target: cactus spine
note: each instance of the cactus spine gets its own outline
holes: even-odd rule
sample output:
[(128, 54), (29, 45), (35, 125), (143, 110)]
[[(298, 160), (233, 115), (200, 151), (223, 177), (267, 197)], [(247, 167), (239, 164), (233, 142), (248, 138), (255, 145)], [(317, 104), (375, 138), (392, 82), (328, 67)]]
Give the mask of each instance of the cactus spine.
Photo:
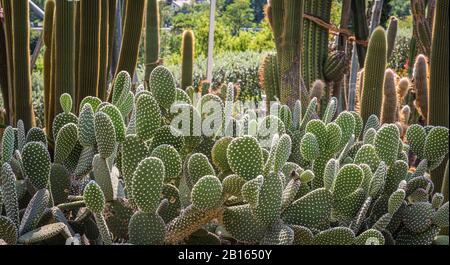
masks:
[(397, 103), (395, 77), (395, 73), (391, 69), (387, 69), (385, 73), (385, 78), (384, 83), (382, 108), (381, 117), (381, 124), (388, 123), (394, 123), (397, 119)]
[(367, 121), (368, 117), (373, 114), (380, 116), (382, 102), (384, 82), (384, 74), (386, 66), (387, 45), (385, 30), (381, 27), (377, 27), (373, 33), (370, 39), (367, 51), (367, 57), (365, 61), (364, 68), (363, 86), (361, 96), (360, 113), (364, 122)]
[(419, 114), (427, 121), (428, 106), (427, 97), (428, 90), (428, 86), (427, 74), (428, 72), (427, 67), (427, 58), (423, 55), (419, 55), (416, 59), (414, 67), (414, 89), (416, 97), (414, 104)]
[(121, 47), (116, 73), (117, 74), (121, 71), (125, 70), (131, 75), (129, 76), (134, 76), (135, 68), (137, 60), (139, 49), (139, 45), (143, 23), (144, 15), (147, 0), (135, 0), (133, 1), (126, 1), (125, 14), (123, 29), (123, 35)]
[(30, 57), (30, 50), (29, 46), (30, 40), (29, 5), (27, 0), (17, 0), (11, 1), (12, 21), (12, 40), (13, 46), (12, 48), (14, 76), (13, 80), (14, 94), (14, 99), (16, 103), (15, 108), (16, 120), (22, 119), (27, 130), (35, 126), (35, 120), (32, 102), (31, 80)]
[[(159, 63), (160, 41), (160, 33), (159, 29), (160, 25), (159, 6), (159, 0), (148, 0), (147, 6), (146, 25), (146, 37), (145, 41), (146, 45), (145, 60), (145, 81), (148, 83), (150, 75), (153, 70)], [(181, 87), (184, 89), (186, 87)]]
[(187, 30), (183, 32), (182, 41), (182, 58), (181, 81), (181, 89), (185, 90), (188, 87), (193, 85), (193, 75), (194, 59), (195, 43), (195, 39), (194, 34), (192, 30)]
[(88, 96), (98, 96), (98, 91), (100, 60), (100, 29), (101, 25), (100, 20), (101, 13), (100, 9), (101, 5), (101, 0), (80, 0), (80, 30), (78, 72), (78, 82), (76, 108), (78, 108), (82, 99)]

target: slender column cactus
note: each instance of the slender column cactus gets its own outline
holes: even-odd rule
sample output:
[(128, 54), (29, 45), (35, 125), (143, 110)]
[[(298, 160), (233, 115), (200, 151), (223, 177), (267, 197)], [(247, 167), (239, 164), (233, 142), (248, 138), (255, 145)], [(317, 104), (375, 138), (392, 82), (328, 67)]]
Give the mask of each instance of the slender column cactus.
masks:
[(6, 49), (7, 70), (8, 86), (8, 96), (12, 99), (8, 102), (4, 102), (9, 104), (10, 112), (9, 116), (12, 120), (9, 121), (12, 122), (15, 120), (15, 105), (14, 88), (13, 75), (14, 69), (13, 65), (12, 38), (12, 20), (11, 5), (11, 1), (2, 0), (2, 5), (4, 16), (4, 33)]
[[(353, 1), (351, 6), (353, 17), (353, 25), (355, 28), (355, 33), (356, 39), (361, 40), (367, 40), (369, 36), (368, 21), (366, 15), (366, 1)], [(364, 65), (366, 56), (366, 47), (361, 44), (357, 44), (357, 51), (359, 63), (360, 67)]]
[(101, 13), (100, 9), (101, 5), (101, 0), (80, 0), (80, 29), (79, 52), (78, 79), (77, 98), (75, 106), (77, 109), (81, 102), (81, 100), (88, 96), (98, 96), (98, 91), (100, 60), (100, 30), (101, 24), (100, 19)]
[(264, 89), (266, 96), (266, 110), (270, 110), (270, 102), (274, 101), (280, 97), (279, 93), (280, 87), (279, 79), (280, 75), (277, 60), (277, 54), (267, 54), (263, 59), (260, 65), (259, 70), (259, 78), (260, 86)]
[(52, 91), (51, 85), (52, 75), (52, 50), (53, 30), (55, 3), (53, 0), (48, 0), (50, 1), (46, 1), (45, 8), (44, 26), (43, 37), (45, 47), (44, 58), (44, 110), (45, 128), (49, 129), (53, 120), (50, 120), (50, 116), (51, 104), (50, 98)]
[(102, 100), (106, 100), (107, 94), (108, 72), (108, 66), (109, 44), (109, 31), (110, 33), (109, 26), (109, 8), (110, 0), (100, 0), (100, 41), (99, 66), (98, 87), (98, 91), (97, 96)]
[(387, 123), (394, 123), (397, 119), (397, 99), (395, 79), (395, 73), (391, 69), (387, 69), (385, 73), (384, 87), (383, 92), (382, 111), (380, 120), (382, 124)]
[(116, 34), (115, 35), (116, 29), (116, 15), (117, 7), (118, 5), (117, 0), (107, 0), (109, 1), (108, 8), (108, 21), (109, 26), (108, 31), (108, 50), (107, 71), (107, 76), (108, 80), (110, 80), (113, 73), (111, 73), (111, 67), (114, 48), (114, 45)]
[(367, 53), (367, 57), (365, 61), (364, 68), (363, 86), (361, 96), (360, 113), (365, 123), (369, 116), (373, 114), (380, 117), (384, 82), (384, 74), (386, 66), (387, 44), (385, 31), (382, 27), (378, 27), (373, 33), (370, 39)]
[(181, 89), (185, 90), (188, 87), (193, 85), (193, 75), (194, 59), (195, 45), (195, 41), (194, 32), (191, 30), (187, 30), (183, 32), (182, 41), (182, 58), (181, 81)]
[(280, 70), (281, 76), (281, 82), (280, 99), (281, 103), (286, 104), (293, 110), (296, 100), (300, 99), (303, 103), (308, 101), (308, 99), (305, 95), (306, 92), (301, 75), (301, 49), (303, 41), (303, 22), (302, 18), (304, 1), (284, 1), (284, 5), (285, 13), (284, 17), (283, 38)]
[[(11, 113), (9, 106), (10, 98), (9, 91), (10, 85), (9, 87), (8, 58), (8, 45), (6, 40), (4, 23), (3, 20), (0, 20), (0, 86), (5, 109), (7, 114), (5, 121), (8, 122), (8, 117)], [(1, 1), (0, 3), (0, 9), (1, 7)]]
[(427, 58), (423, 55), (419, 55), (416, 59), (414, 67), (414, 89), (416, 97), (414, 104), (419, 114), (427, 121), (428, 107), (428, 102), (427, 98), (428, 90), (428, 81), (427, 77), (428, 73)]
[(449, 78), (448, 74), (449, 68), (449, 63), (448, 59), (449, 53), (449, 33), (448, 29), (449, 25), (448, 17), (449, 9), (449, 1), (437, 0), (436, 3), (436, 10), (433, 30), (432, 49), (430, 59), (430, 86), (429, 95), (428, 124), (438, 126), (442, 126), (449, 127), (449, 121), (448, 102), (449, 94)]
[(116, 74), (124, 70), (128, 72), (130, 76), (134, 76), (135, 69), (139, 50), (139, 45), (140, 39), (143, 23), (146, 4), (147, 0), (134, 0), (132, 1), (126, 1), (124, 25), (123, 26), (123, 35), (120, 53), (117, 67)]
[[(306, 87), (309, 88), (314, 81), (318, 79), (324, 80), (323, 73), (324, 67), (328, 54), (328, 29), (326, 29), (316, 23), (305, 18), (303, 21), (304, 25), (303, 30), (303, 45), (304, 47), (302, 57), (302, 72)], [(326, 22), (329, 22), (331, 17), (331, 0), (304, 0), (304, 13), (317, 17)]]
[(387, 41), (388, 45), (387, 52), (387, 58), (389, 61), (391, 57), (394, 49), (395, 48), (395, 44), (398, 27), (398, 20), (396, 17), (392, 17), (391, 16), (390, 21), (387, 31)]
[[(159, 0), (148, 0), (147, 3), (146, 28), (146, 35), (145, 70), (145, 80), (148, 84), (152, 70), (159, 64), (160, 40), (160, 33), (159, 29), (160, 25), (159, 6)], [(186, 89), (183, 85), (181, 89)]]
[(35, 126), (35, 119), (32, 102), (30, 56), (30, 50), (29, 46), (30, 38), (29, 33), (30, 29), (29, 16), (29, 5), (27, 0), (17, 0), (11, 1), (12, 21), (12, 41), (13, 45), (12, 49), (14, 74), (13, 83), (15, 92), (14, 93), (16, 120), (22, 119), (27, 130)]
[[(52, 94), (51, 101), (53, 105), (55, 113), (60, 113), (62, 110), (58, 100), (62, 94), (67, 93), (73, 96), (75, 95), (75, 30), (74, 26), (75, 12), (75, 1), (55, 0), (54, 36), (54, 50), (55, 56), (54, 60), (55, 66), (53, 69), (55, 78), (54, 79), (54, 84)], [(53, 120), (53, 117), (49, 116), (49, 119)]]
[[(448, 108), (449, 104), (449, 78), (448, 74), (449, 68), (449, 62), (448, 58), (449, 54), (449, 20), (448, 16), (449, 12), (449, 1), (441, 0), (437, 0), (436, 3), (434, 23), (432, 38), (430, 61), (430, 75), (428, 101), (428, 124), (431, 125), (449, 127), (449, 112)], [(431, 176), (437, 190), (441, 187), (444, 173), (444, 166), (442, 165), (432, 172)]]

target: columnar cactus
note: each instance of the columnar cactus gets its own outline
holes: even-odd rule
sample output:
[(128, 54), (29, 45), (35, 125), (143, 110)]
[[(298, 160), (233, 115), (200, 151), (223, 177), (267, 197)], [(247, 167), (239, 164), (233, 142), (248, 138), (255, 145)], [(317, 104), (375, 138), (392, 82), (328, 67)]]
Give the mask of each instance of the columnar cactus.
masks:
[(182, 57), (181, 80), (181, 89), (185, 90), (188, 87), (193, 85), (193, 75), (194, 59), (195, 43), (195, 39), (194, 34), (192, 30), (187, 30), (183, 32), (182, 41)]
[(416, 97), (414, 104), (417, 110), (422, 117), (427, 121), (428, 107), (428, 71), (427, 60), (424, 55), (419, 55), (416, 59), (414, 66), (414, 74), (413, 72), (414, 80), (414, 90)]
[(397, 120), (398, 112), (397, 114), (398, 109), (397, 102), (398, 102), (397, 97), (395, 81), (395, 74), (391, 69), (386, 70), (384, 79), (383, 96), (382, 107), (380, 121), (382, 124), (387, 123), (393, 123)]
[[(52, 114), (60, 113), (62, 109), (60, 105), (57, 101), (63, 93), (67, 93), (70, 95), (75, 96), (75, 72), (77, 71), (75, 63), (75, 57), (79, 55), (75, 53), (75, 9), (76, 5), (72, 2), (61, 0), (55, 0), (54, 26), (53, 31), (54, 40), (52, 48), (53, 56), (52, 72), (55, 76), (53, 81), (50, 103), (54, 105), (54, 112), (50, 113), (49, 120), (53, 120)], [(88, 67), (88, 65), (83, 66)]]
[(397, 33), (398, 27), (398, 20), (395, 16), (391, 17), (389, 21), (389, 25), (387, 31), (387, 60), (391, 60), (390, 59), (394, 50)]
[(153, 70), (159, 63), (160, 39), (160, 34), (159, 30), (160, 26), (159, 5), (159, 1), (155, 0), (147, 0), (146, 23), (146, 32), (145, 34), (146, 38), (145, 67), (145, 81), (148, 82), (150, 78), (150, 75)]
[(360, 110), (361, 116), (366, 123), (368, 118), (368, 117), (373, 114), (380, 117), (382, 103), (384, 82), (384, 74), (386, 66), (386, 54), (387, 50), (386, 35), (384, 29), (379, 27), (372, 33), (367, 51), (367, 56), (364, 67), (364, 76), (363, 87), (361, 93)]
[(119, 57), (116, 72), (116, 74), (123, 70), (128, 72), (130, 76), (134, 76), (135, 69), (139, 50), (139, 46), (140, 38), (142, 30), (147, 0), (136, 0), (134, 1), (126, 1), (125, 11), (124, 16), (123, 34)]
[(35, 127), (35, 118), (32, 103), (31, 83), (30, 50), (29, 45), (30, 39), (29, 30), (30, 32), (29, 15), (29, 5), (27, 0), (19, 0), (11, 2), (12, 28), (12, 43), (14, 43), (12, 48), (13, 66), (13, 80), (15, 108), (15, 121), (20, 119), (23, 120), (26, 130)]
[(436, 2), (435, 17), (433, 29), (433, 34), (430, 59), (430, 76), (429, 91), (428, 118), (427, 123), (430, 125), (442, 126), (449, 127), (449, 115), (447, 106), (448, 106), (449, 91), (445, 88), (449, 86), (449, 80), (448, 75), (444, 74), (449, 71), (449, 63), (446, 59), (449, 54), (449, 33), (447, 29), (449, 26), (448, 16), (449, 10), (449, 5), (448, 1), (438, 0)]

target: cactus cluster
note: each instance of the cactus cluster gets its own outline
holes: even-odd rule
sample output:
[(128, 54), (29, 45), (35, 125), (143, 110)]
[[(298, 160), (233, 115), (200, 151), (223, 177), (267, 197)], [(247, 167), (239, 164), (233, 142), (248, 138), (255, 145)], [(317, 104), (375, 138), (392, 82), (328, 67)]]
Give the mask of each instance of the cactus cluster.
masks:
[[(192, 95), (201, 100), (192, 103), (190, 98), (180, 97), (172, 75), (164, 66), (157, 66), (150, 75), (149, 91), (141, 87), (132, 93), (129, 73), (122, 71), (115, 77), (111, 104), (95, 97), (87, 97), (81, 102), (79, 115), (74, 115), (71, 95), (62, 94), (59, 101), (62, 110), (53, 121), (55, 153), (49, 154), (46, 133), (37, 127), (25, 134), (21, 121), (18, 128), (7, 127), (2, 138), (2, 154), (1, 189), (5, 215), (0, 217), (0, 237), (8, 244), (41, 244), (75, 242), (79, 244), (110, 244), (125, 243), (142, 245), (153, 244), (228, 244), (297, 244), (302, 245), (431, 244), (442, 228), (448, 227), (448, 204), (441, 193), (435, 191), (433, 183), (428, 177), (429, 172), (441, 164), (448, 153), (448, 129), (444, 127), (409, 125), (404, 141), (398, 126), (385, 120), (383, 125), (376, 115), (371, 115), (365, 123), (359, 113), (346, 111), (336, 114), (337, 99), (333, 98), (328, 102), (322, 119), (317, 119), (317, 99), (313, 98), (307, 107), (297, 100), (293, 113), (287, 105), (274, 104), (269, 116), (259, 117), (253, 109), (230, 109), (230, 103), (212, 94)], [(216, 129), (209, 132), (204, 124), (214, 116), (218, 116)], [(183, 133), (182, 122), (190, 122), (187, 135)], [(228, 86), (226, 99), (232, 99), (232, 86)]]
[[(266, 93), (265, 108), (237, 101), (238, 87), (222, 84), (217, 94), (208, 80), (194, 88), (192, 80), (195, 42), (193, 30), (184, 30), (180, 83), (159, 59), (159, 5), (157, 0), (128, 0), (123, 10), (115, 10), (124, 2), (112, 0), (46, 0), (44, 28), (44, 73), (45, 126), (36, 126), (29, 99), (30, 91), (28, 3), (24, 0), (0, 1), (5, 15), (0, 33), (6, 36), (4, 50), (8, 71), (0, 73), (2, 90), (7, 83), (13, 114), (0, 135), (0, 244), (161, 245), (189, 244), (332, 245), (426, 245), (448, 242), (449, 209), (448, 198), (448, 75), (448, 1), (436, 0), (434, 27), (430, 27), (431, 14), (425, 16), (426, 2), (412, 0), (418, 56), (413, 51), (414, 70), (409, 78), (399, 76), (386, 66), (394, 51), (398, 20), (392, 16), (387, 30), (377, 24), (379, 18), (374, 7), (369, 32), (364, 1), (344, 1), (352, 18), (356, 41), (353, 46), (350, 90), (345, 91), (349, 50), (342, 43), (342, 34), (346, 34), (348, 21), (342, 21), (336, 48), (329, 44), (331, 0), (273, 0), (266, 7), (266, 15), (274, 36), (276, 53), (269, 53), (263, 58), (259, 71), (260, 82)], [(145, 13), (145, 74), (143, 83), (133, 83)], [(116, 62), (112, 62), (114, 32), (118, 26), (124, 32)], [(124, 24), (115, 26), (116, 11), (124, 14)]]

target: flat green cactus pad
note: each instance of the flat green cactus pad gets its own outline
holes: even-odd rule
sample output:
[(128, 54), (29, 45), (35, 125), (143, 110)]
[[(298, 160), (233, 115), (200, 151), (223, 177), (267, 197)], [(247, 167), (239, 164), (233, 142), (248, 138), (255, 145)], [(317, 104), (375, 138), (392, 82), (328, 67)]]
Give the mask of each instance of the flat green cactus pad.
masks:
[(263, 157), (261, 149), (255, 137), (248, 136), (244, 136), (234, 139), (229, 145), (227, 151), (227, 156), (228, 162), (232, 171), (246, 180), (251, 180), (257, 176), (262, 174), (263, 164)]
[(130, 243), (137, 245), (161, 245), (164, 243), (165, 233), (165, 225), (163, 220), (158, 214), (150, 212), (143, 212), (139, 211), (134, 213), (130, 220), (128, 228), (129, 230), (129, 239)]
[(194, 185), (192, 189), (191, 196), (192, 203), (195, 208), (205, 210), (211, 209), (218, 206), (221, 200), (222, 194), (222, 185), (220, 181), (217, 177), (209, 175), (210, 176), (204, 176), (197, 181)]

